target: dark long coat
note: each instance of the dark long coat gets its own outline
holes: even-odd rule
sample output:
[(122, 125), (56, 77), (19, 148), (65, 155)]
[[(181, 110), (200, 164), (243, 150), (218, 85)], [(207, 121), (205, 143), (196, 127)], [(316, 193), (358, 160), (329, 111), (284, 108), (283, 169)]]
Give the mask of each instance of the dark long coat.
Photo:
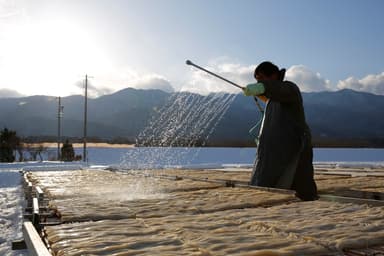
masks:
[(313, 154), (310, 130), (306, 124), (302, 98), (300, 91), (296, 84), (288, 81), (261, 81), (265, 86), (265, 91), (264, 95), (269, 99), (267, 103), (259, 136), (257, 155), (253, 169), (251, 180), (251, 184), (257, 186), (271, 187), (295, 190), (297, 196), (303, 200), (312, 200), (317, 199), (317, 188), (313, 177), (314, 171), (312, 162)]

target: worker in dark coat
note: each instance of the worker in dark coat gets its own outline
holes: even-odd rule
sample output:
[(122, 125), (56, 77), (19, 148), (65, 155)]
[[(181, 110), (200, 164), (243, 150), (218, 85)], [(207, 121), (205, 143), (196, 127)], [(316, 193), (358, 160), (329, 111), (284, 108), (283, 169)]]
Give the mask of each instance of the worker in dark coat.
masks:
[(314, 170), (312, 162), (313, 156), (310, 129), (306, 123), (301, 93), (297, 85), (292, 82), (284, 80), (285, 69), (280, 70), (277, 66), (270, 62), (262, 62), (255, 70), (254, 75), (257, 83), (247, 85), (244, 89), (245, 96), (257, 96), (265, 99), (266, 105), (258, 139), (257, 156), (254, 165), (251, 180), (251, 184), (257, 186), (291, 189), (296, 191), (296, 196), (305, 201), (315, 200), (318, 198), (316, 184), (314, 180)]

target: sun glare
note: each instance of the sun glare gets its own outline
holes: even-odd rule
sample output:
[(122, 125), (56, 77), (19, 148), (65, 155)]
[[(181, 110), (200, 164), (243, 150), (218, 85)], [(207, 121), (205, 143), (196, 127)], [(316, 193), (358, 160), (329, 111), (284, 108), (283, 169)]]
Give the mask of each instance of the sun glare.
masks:
[(72, 24), (67, 21), (53, 20), (48, 22), (47, 21), (37, 24), (28, 24), (13, 31), (11, 36), (8, 38), (6, 59), (8, 82), (14, 85), (16, 90), (21, 89), (24, 93), (31, 94), (58, 95), (66, 95), (76, 93), (80, 93), (80, 88), (76, 87), (76, 82), (82, 80), (86, 73), (96, 73), (103, 70), (103, 67), (110, 65), (108, 59), (96, 40), (88, 33), (86, 29), (82, 29), (78, 24)]

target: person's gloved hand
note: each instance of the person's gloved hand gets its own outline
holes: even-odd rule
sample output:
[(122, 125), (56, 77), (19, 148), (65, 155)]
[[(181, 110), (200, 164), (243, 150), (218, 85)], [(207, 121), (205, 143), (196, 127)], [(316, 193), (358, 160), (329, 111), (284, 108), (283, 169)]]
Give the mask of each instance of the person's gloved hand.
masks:
[(243, 90), (244, 95), (247, 96), (257, 96), (265, 93), (265, 88), (263, 83), (254, 83), (252, 84), (248, 84)]

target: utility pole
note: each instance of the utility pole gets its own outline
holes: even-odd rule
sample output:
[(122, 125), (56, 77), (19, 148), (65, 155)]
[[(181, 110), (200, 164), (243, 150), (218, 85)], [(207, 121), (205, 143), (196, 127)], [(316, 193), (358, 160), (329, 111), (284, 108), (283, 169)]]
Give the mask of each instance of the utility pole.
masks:
[(63, 108), (64, 108), (61, 104), (61, 98), (59, 95), (58, 100), (58, 110), (57, 114), (58, 122), (58, 129), (57, 150), (57, 160), (60, 160), (61, 157), (59, 156), (61, 155), (60, 152), (61, 134), (61, 119), (63, 115)]
[(87, 138), (87, 93), (88, 81), (88, 77), (86, 73), (85, 78), (85, 89), (84, 106), (84, 123), (83, 140), (83, 161), (86, 162), (87, 162), (87, 152), (86, 148)]

